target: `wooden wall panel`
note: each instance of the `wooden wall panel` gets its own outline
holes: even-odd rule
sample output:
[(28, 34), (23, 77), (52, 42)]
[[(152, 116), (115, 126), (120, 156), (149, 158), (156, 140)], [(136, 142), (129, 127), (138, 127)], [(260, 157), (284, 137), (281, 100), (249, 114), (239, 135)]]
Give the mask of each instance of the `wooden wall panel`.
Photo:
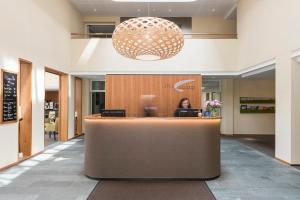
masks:
[(19, 124), (19, 152), (23, 154), (24, 158), (31, 156), (32, 148), (32, 63), (20, 60), (20, 88), (19, 105), (21, 108), (21, 114)]
[(76, 112), (77, 116), (75, 116), (75, 135), (77, 136), (82, 134), (82, 79), (76, 77), (75, 80), (75, 114)]
[[(181, 98), (186, 97), (190, 99), (193, 108), (201, 108), (201, 94), (202, 80), (201, 75), (106, 75), (106, 94), (105, 105), (106, 109), (126, 109), (126, 115), (130, 117), (142, 117), (144, 114), (141, 99), (141, 95), (155, 95), (154, 104), (157, 108), (157, 116), (164, 117), (169, 117), (173, 115)], [(174, 84), (186, 80), (192, 80), (191, 82), (183, 84), (176, 89), (183, 90), (178, 92), (174, 87)]]
[(61, 74), (60, 77), (60, 88), (59, 93), (60, 91), (59, 98), (59, 116), (60, 120), (59, 131), (59, 136), (61, 141), (67, 141), (68, 139), (68, 83), (69, 79), (68, 75), (64, 74)]

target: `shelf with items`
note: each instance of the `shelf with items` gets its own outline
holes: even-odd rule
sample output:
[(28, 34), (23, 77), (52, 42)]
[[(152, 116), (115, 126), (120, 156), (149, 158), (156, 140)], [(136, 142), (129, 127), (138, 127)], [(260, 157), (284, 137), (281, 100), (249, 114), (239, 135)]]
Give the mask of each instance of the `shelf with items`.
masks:
[(258, 97), (240, 97), (240, 113), (244, 113), (248, 114), (255, 113), (262, 113), (260, 114), (269, 113), (275, 113), (275, 100), (274, 98)]
[(257, 114), (261, 113), (263, 114), (266, 113), (275, 113), (275, 109), (274, 109), (270, 107), (269, 109), (262, 109), (252, 110), (248, 109), (247, 111), (247, 109), (245, 110), (241, 109), (240, 112), (241, 113), (259, 113)]
[(58, 103), (51, 101), (46, 101), (45, 104), (44, 108), (46, 109), (44, 110), (51, 110), (58, 111), (58, 105), (59, 107)]
[(44, 115), (45, 119), (49, 117), (49, 113), (54, 113), (57, 118), (59, 113), (58, 110), (59, 112), (59, 107), (58, 103), (51, 101), (47, 101), (45, 102), (44, 111), (45, 109)]
[(243, 104), (275, 104), (275, 99), (273, 98), (257, 97), (240, 97), (240, 103)]

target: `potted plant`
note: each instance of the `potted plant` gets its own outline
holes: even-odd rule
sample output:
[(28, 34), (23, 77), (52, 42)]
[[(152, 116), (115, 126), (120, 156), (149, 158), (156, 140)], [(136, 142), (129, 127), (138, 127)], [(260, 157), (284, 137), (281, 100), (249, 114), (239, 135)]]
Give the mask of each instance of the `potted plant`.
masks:
[(220, 107), (221, 109), (221, 102), (218, 100), (213, 100), (211, 101), (206, 101), (206, 110), (210, 112), (210, 116), (213, 117), (219, 117), (219, 113), (218, 111)]

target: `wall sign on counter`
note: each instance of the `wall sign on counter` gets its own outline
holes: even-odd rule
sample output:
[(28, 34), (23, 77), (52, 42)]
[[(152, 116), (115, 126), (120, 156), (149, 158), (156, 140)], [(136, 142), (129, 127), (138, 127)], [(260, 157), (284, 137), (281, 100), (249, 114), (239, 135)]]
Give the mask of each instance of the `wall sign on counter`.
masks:
[(1, 70), (1, 103), (0, 107), (1, 112), (0, 117), (2, 123), (9, 123), (16, 122), (18, 118), (18, 107), (17, 103), (18, 89), (17, 85), (18, 77), (17, 73), (9, 72), (10, 71)]

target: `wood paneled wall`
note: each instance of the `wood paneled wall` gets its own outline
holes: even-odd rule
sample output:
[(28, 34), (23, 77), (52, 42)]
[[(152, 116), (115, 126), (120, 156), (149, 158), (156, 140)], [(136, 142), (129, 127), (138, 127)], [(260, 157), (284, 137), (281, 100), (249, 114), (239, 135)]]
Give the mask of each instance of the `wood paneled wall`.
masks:
[[(168, 117), (173, 116), (174, 112), (176, 109), (181, 98), (186, 97), (190, 99), (193, 108), (201, 108), (201, 94), (202, 80), (201, 75), (106, 75), (106, 86), (105, 109), (126, 109), (126, 116), (131, 117), (141, 117), (145, 115), (143, 110), (144, 104), (141, 99), (143, 95), (154, 95), (153, 102), (154, 106), (157, 107), (156, 116), (163, 117)], [(187, 81), (187, 83), (181, 82), (181, 85), (175, 89), (175, 84), (181, 81)]]
[(67, 141), (68, 139), (68, 92), (69, 92), (68, 88), (69, 80), (69, 76), (66, 74), (60, 74), (60, 78), (59, 101), (59, 116), (60, 120), (59, 125), (59, 136), (61, 141)]
[(21, 114), (19, 122), (19, 153), (23, 152), (22, 153), (25, 158), (32, 155), (32, 151), (32, 63), (27, 61), (21, 60), (20, 61), (20, 86), (19, 105), (21, 108)]

